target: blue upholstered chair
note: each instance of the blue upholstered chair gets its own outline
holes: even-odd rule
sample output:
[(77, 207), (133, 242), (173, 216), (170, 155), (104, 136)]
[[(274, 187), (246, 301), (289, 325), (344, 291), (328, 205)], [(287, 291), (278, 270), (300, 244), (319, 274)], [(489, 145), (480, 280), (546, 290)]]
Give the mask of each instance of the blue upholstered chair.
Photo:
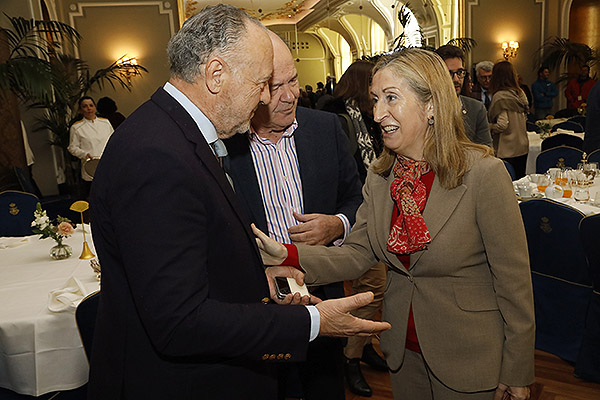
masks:
[(586, 253), (589, 265), (594, 288), (587, 316), (582, 344), (580, 350), (575, 367), (575, 375), (584, 379), (594, 381), (600, 383), (600, 248), (599, 244), (600, 232), (600, 214), (596, 214), (582, 219), (579, 226), (581, 241)]
[(0, 236), (23, 236), (32, 235), (31, 223), (34, 219), (34, 211), (39, 200), (34, 194), (17, 191), (5, 191), (0, 194)]
[(527, 237), (534, 295), (536, 326), (536, 348), (555, 354), (564, 359), (573, 362), (577, 359), (583, 338), (586, 315), (592, 293), (592, 283), (584, 250), (579, 238), (579, 223), (585, 215), (579, 211), (556, 201), (541, 199), (535, 199), (520, 203), (521, 211)]
[(577, 133), (581, 133), (585, 131), (582, 125), (578, 123), (571, 120), (568, 120), (563, 122), (556, 124), (551, 128), (551, 132), (555, 132), (559, 129), (567, 130), (572, 131)]
[(598, 149), (593, 151), (589, 154), (588, 155), (587, 160), (590, 162), (598, 162), (600, 167), (600, 149)]
[(541, 131), (540, 127), (535, 124), (535, 123), (530, 121), (526, 121), (526, 130), (529, 132), (534, 132), (538, 133)]
[(90, 360), (96, 317), (100, 295), (100, 290), (87, 296), (81, 301), (76, 310), (75, 315), (78, 328), (82, 341), (83, 346), (88, 360)]
[(578, 149), (583, 149), (583, 139), (577, 136), (569, 134), (556, 134), (558, 135), (551, 136), (543, 140), (541, 144), (541, 149), (542, 151), (561, 146), (566, 146)]
[(568, 167), (576, 168), (578, 163), (580, 163), (583, 156), (582, 150), (566, 146), (561, 146), (542, 151), (536, 158), (536, 173), (546, 173), (549, 168), (556, 167), (561, 163)]
[(586, 117), (582, 115), (576, 115), (568, 119), (568, 121), (570, 121), (575, 122), (579, 124), (583, 127), (585, 128), (586, 124)]
[(510, 176), (512, 181), (516, 180), (516, 173), (514, 168), (511, 164), (504, 160), (503, 161), (505, 166)]

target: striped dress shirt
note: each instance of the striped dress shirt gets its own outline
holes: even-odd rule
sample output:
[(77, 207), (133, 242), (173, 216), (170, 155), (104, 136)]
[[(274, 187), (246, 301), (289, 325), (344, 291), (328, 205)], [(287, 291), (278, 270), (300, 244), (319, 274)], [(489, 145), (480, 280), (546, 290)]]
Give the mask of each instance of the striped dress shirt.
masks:
[[(292, 244), (288, 231), (289, 228), (300, 223), (293, 217), (293, 211), (304, 215), (304, 210), (302, 185), (294, 137), (294, 133), (298, 126), (296, 119), (293, 124), (286, 129), (278, 142), (274, 143), (268, 139), (262, 138), (252, 131), (249, 134), (251, 154), (260, 190), (264, 208), (270, 237), (279, 242)], [(335, 241), (334, 245), (341, 245), (344, 239), (350, 230), (350, 222), (344, 214), (336, 214), (341, 220), (344, 226), (344, 237)]]

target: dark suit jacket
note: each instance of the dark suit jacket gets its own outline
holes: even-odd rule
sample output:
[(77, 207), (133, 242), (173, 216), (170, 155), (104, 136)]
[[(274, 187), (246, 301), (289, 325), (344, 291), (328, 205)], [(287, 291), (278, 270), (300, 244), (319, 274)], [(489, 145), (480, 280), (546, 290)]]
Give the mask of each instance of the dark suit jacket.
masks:
[(106, 148), (95, 176), (92, 192), (92, 220), (94, 241), (102, 268), (102, 288), (94, 340), (88, 393), (91, 399), (207, 399), (244, 398), (249, 392), (256, 398), (276, 398), (276, 382), (269, 359), (303, 361), (308, 344), (310, 317), (305, 307), (284, 307), (260, 302), (269, 295), (263, 267), (247, 217), (204, 138), (189, 115), (162, 87), (121, 125)]
[[(303, 192), (304, 213), (336, 214), (341, 213), (348, 217), (350, 224), (354, 224), (356, 212), (362, 201), (361, 186), (355, 161), (350, 154), (348, 140), (336, 115), (321, 111), (298, 107), (296, 115), (298, 126), (294, 134)], [(268, 232), (266, 217), (259, 186), (252, 159), (247, 135), (238, 135), (225, 141), (229, 152), (230, 172), (233, 179), (236, 193), (244, 199), (254, 221), (261, 230)], [(313, 289), (313, 294), (327, 298), (344, 297), (342, 284), (326, 285), (323, 293), (316, 293)]]
[(463, 119), (465, 127), (465, 131), (470, 140), (476, 143), (486, 145), (492, 147), (493, 145), (488, 122), (486, 108), (482, 102), (466, 96), (461, 95), (460, 98), (463, 109)]

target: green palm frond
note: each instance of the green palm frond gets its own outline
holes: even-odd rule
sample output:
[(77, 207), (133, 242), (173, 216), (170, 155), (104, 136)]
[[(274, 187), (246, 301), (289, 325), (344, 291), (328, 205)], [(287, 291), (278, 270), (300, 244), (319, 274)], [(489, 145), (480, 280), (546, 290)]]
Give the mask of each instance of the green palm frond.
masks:
[(545, 66), (552, 70), (568, 66), (571, 62), (581, 66), (585, 64), (594, 65), (599, 61), (598, 52), (587, 45), (582, 43), (572, 42), (568, 38), (552, 37), (545, 41), (543, 45), (536, 54), (535, 63), (537, 67)]
[(52, 92), (52, 73), (50, 63), (35, 57), (20, 57), (18, 58), (10, 59), (0, 65), (0, 88), (14, 93), (23, 103), (37, 99), (50, 100), (50, 95)]
[(4, 36), (10, 52), (9, 58), (29, 56), (38, 56), (40, 53), (44, 58), (48, 58), (50, 54), (64, 42), (75, 43), (81, 39), (80, 35), (72, 26), (56, 21), (52, 21), (28, 19), (21, 17), (12, 17), (5, 14), (8, 19), (12, 29), (0, 27), (0, 32), (4, 33)]
[(454, 38), (450, 40), (445, 44), (450, 45), (452, 45), (460, 48), (466, 53), (470, 52), (477, 44), (476, 40), (472, 38), (464, 37), (462, 38)]

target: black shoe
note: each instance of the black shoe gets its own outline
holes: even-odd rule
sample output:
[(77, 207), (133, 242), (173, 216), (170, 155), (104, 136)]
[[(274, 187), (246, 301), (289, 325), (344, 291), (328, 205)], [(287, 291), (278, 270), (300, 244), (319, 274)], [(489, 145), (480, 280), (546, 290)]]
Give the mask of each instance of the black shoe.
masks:
[(367, 364), (374, 369), (380, 371), (384, 371), (384, 372), (388, 371), (388, 367), (386, 362), (377, 352), (373, 347), (374, 346), (370, 343), (365, 345), (363, 349), (363, 354), (361, 360)]
[(351, 359), (346, 362), (344, 368), (345, 375), (347, 384), (350, 391), (355, 394), (360, 396), (367, 397), (372, 397), (372, 390), (366, 381), (361, 371), (360, 366), (360, 359)]

